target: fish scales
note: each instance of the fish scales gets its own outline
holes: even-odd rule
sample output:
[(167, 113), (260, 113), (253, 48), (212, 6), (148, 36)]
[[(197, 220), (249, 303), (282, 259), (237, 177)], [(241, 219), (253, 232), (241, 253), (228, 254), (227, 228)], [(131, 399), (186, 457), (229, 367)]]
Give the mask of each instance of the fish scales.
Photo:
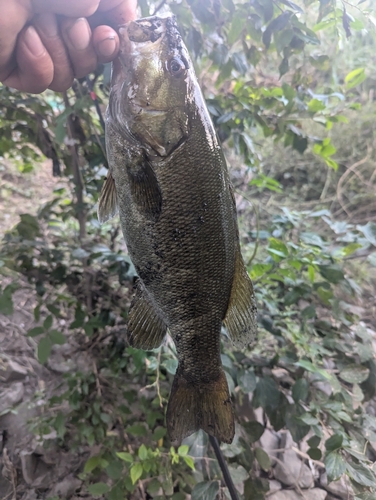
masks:
[(167, 412), (167, 426), (171, 440), (179, 440), (201, 428), (225, 442), (231, 442), (234, 434), (234, 417), (226, 379), (220, 356), (220, 338), (222, 322), (226, 325), (231, 340), (238, 346), (250, 344), (256, 333), (256, 307), (253, 288), (240, 253), (235, 204), (224, 156), (204, 101), (187, 51), (177, 30), (174, 18), (161, 18), (154, 16), (129, 23), (120, 29), (121, 48), (118, 60), (114, 63), (111, 92), (106, 125), (106, 141), (110, 171), (101, 195), (98, 214), (101, 223), (119, 211), (122, 228), (130, 256), (140, 277), (129, 314), (128, 329), (130, 343), (136, 347), (147, 349), (158, 347), (162, 343), (168, 329), (176, 346), (179, 363), (172, 387)]

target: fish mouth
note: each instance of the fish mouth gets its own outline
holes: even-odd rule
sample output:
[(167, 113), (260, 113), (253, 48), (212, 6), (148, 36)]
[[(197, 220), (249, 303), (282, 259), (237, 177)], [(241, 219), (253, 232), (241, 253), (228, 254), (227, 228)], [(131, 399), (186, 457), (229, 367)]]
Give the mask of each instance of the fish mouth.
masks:
[(154, 43), (162, 37), (167, 36), (168, 44), (170, 51), (178, 50), (181, 49), (182, 43), (182, 39), (178, 30), (175, 16), (164, 17), (153, 16), (129, 22), (129, 23), (119, 26), (119, 31), (120, 35), (125, 36), (130, 42), (143, 44), (149, 42)]
[(166, 31), (166, 18), (161, 18), (154, 16), (153, 17), (145, 18), (138, 20), (132, 21), (121, 27), (119, 29), (120, 34), (126, 32), (128, 37), (131, 42), (140, 43), (150, 42), (155, 43)]

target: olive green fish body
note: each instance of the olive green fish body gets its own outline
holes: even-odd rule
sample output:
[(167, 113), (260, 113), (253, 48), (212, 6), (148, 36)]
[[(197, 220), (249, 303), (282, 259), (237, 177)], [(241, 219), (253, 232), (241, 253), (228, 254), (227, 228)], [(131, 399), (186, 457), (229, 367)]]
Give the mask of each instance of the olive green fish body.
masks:
[(168, 328), (176, 346), (179, 362), (171, 393), (167, 414), (167, 423), (171, 439), (181, 439), (201, 427), (225, 442), (231, 442), (234, 432), (233, 412), (220, 357), (220, 338), (222, 322), (226, 323), (231, 339), (239, 344), (247, 344), (255, 332), (256, 309), (252, 286), (240, 254), (235, 207), (224, 157), (195, 76), (192, 64), (172, 18), (162, 19), (154, 17), (130, 23), (120, 32), (122, 43), (120, 57), (114, 68), (113, 83), (108, 112), (106, 132), (110, 171), (100, 202), (99, 215), (102, 221), (110, 217), (118, 206), (122, 228), (129, 252), (140, 278), (129, 316), (128, 326), (130, 342), (136, 347), (153, 349), (161, 344)]

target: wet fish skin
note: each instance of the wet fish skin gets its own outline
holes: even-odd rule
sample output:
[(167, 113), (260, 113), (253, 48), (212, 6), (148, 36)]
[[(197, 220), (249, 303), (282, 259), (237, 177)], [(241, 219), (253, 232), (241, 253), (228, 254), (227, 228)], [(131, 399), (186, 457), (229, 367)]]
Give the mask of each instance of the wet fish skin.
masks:
[(146, 349), (156, 348), (162, 343), (168, 328), (176, 346), (179, 363), (172, 387), (167, 412), (167, 426), (171, 440), (179, 440), (201, 428), (225, 442), (231, 442), (234, 434), (234, 417), (226, 377), (221, 364), (220, 351), (220, 334), (223, 320), (233, 341), (238, 346), (247, 345), (256, 336), (256, 304), (252, 285), (241, 257), (235, 205), (225, 160), (196, 78), (193, 66), (173, 18), (151, 17), (129, 23), (120, 29), (121, 48), (119, 57), (114, 63), (112, 85), (106, 125), (106, 141), (110, 172), (102, 191), (98, 213), (100, 221), (105, 221), (119, 211), (122, 228), (129, 252), (140, 278), (129, 314), (128, 328), (130, 341), (133, 346)]

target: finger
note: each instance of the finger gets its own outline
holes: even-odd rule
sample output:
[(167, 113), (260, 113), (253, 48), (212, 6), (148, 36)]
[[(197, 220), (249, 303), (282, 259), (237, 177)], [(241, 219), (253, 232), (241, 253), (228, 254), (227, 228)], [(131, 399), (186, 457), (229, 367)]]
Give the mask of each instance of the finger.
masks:
[(63, 37), (67, 47), (74, 74), (76, 78), (81, 78), (96, 69), (97, 63), (97, 57), (91, 39), (92, 34), (88, 22), (85, 18), (73, 19), (66, 18), (62, 20), (61, 26)]
[(74, 77), (72, 67), (61, 36), (56, 16), (50, 13), (36, 15), (33, 20), (33, 24), (37, 30), (39, 35), (53, 62), (54, 70), (53, 80), (49, 86), (50, 89), (58, 92), (62, 92), (66, 90), (72, 85)]
[(0, 28), (0, 81), (4, 81), (14, 69), (16, 65), (15, 57), (14, 53), (18, 35), (31, 16), (30, 12), (27, 7), (14, 2), (7, 1), (1, 3)]
[(98, 11), (102, 11), (105, 12), (110, 21), (116, 25), (120, 25), (135, 19), (136, 18), (137, 4), (137, 0), (101, 0), (100, 5), (99, 3)]
[(97, 26), (104, 23), (108, 23), (115, 28), (132, 20), (136, 19), (137, 9), (137, 0), (101, 0), (97, 11), (90, 19), (91, 26)]
[(17, 66), (3, 82), (6, 85), (22, 91), (33, 93), (39, 93), (47, 89), (53, 79), (54, 71), (52, 61), (37, 32), (32, 25), (20, 34), (16, 50), (16, 62)]
[(100, 0), (32, 0), (33, 10), (38, 13), (46, 13), (46, 12), (58, 14), (73, 18), (86, 17), (90, 16), (97, 10)]
[(112, 61), (116, 56), (118, 52), (119, 48), (119, 40), (118, 36), (115, 31), (108, 26), (99, 26), (93, 30), (92, 42), (98, 58), (98, 62), (105, 63)]

